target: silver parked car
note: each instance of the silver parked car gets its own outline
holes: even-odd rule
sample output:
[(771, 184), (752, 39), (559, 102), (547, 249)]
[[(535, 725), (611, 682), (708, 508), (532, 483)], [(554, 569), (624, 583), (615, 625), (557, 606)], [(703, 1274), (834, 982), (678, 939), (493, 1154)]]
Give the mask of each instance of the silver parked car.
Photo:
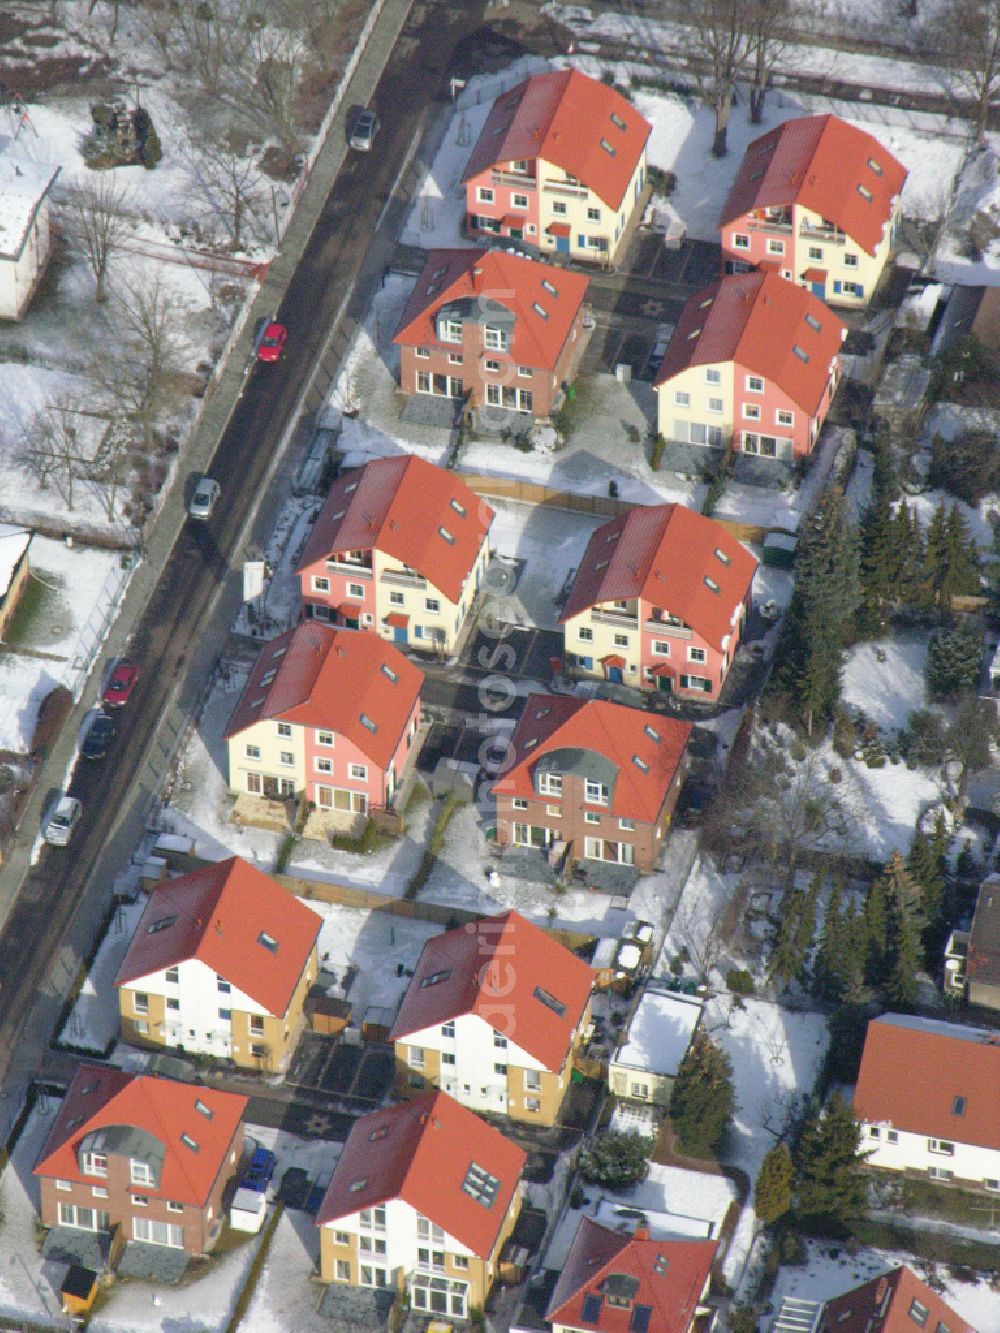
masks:
[(62, 794), (50, 812), (43, 829), (43, 837), (47, 843), (57, 846), (66, 846), (82, 814), (82, 803), (75, 798)]
[(220, 493), (219, 483), (209, 477), (202, 477), (199, 481), (189, 507), (189, 514), (192, 519), (204, 521), (209, 520)]

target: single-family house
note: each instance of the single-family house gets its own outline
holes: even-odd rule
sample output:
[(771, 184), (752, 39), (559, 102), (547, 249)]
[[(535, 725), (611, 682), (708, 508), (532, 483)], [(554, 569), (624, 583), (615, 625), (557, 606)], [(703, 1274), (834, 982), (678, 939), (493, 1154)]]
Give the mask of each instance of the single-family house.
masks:
[(638, 507), (600, 527), (591, 537), (561, 615), (565, 639), (565, 666), (569, 673), (650, 690), (659, 690), (709, 702), (718, 699), (743, 633), (757, 561), (720, 523), (677, 504)]
[(400, 320), (394, 340), (400, 348), (400, 388), (405, 395), (427, 395), (464, 400), (480, 427), (494, 431), (548, 417), (560, 407), (582, 351), (583, 308), (588, 281), (585, 276), (532, 259), (498, 250), (465, 249), (431, 250)]
[(484, 918), (433, 937), (425, 945), (389, 1036), (395, 1045), (398, 1092), (409, 1097), (431, 1086), (443, 1089), (465, 1106), (545, 1126), (554, 1124), (570, 1084), (574, 1057), (590, 1024), (591, 967), (538, 926), (513, 910), (497, 916)]
[(854, 1114), (859, 1123), (866, 1164), (871, 1167), (903, 1172), (937, 1181), (1000, 1193), (1000, 1122), (995, 1111), (1000, 1101), (1000, 1033), (932, 1019), (889, 1013), (869, 1022), (854, 1100)]
[(18, 154), (12, 138), (0, 135), (0, 318), (21, 319), (45, 273), (50, 255), (49, 196), (61, 168)]
[(572, 69), (548, 71), (528, 78), (496, 99), (464, 171), (467, 232), (476, 237), (503, 238), (541, 251), (612, 264), (621, 256), (630, 222), (641, 207), (646, 177), (646, 146), (652, 127), (617, 89)]
[(840, 375), (840, 350), (847, 328), (813, 293), (786, 281), (773, 272), (764, 270), (725, 277), (687, 300), (672, 336), (655, 382), (659, 432), (665, 439), (732, 450), (748, 455), (792, 463), (811, 453), (830, 408)]
[(239, 1066), (274, 1072), (284, 1067), (305, 1024), (304, 1007), (309, 988), (318, 975), (316, 942), (323, 918), (269, 876), (236, 856), (164, 882), (153, 889), (117, 974), (122, 1036), (128, 1041), (229, 1059)]
[(500, 1251), (514, 1229), (521, 1205), (520, 1180), (527, 1155), (501, 1133), (441, 1091), (362, 1116), (354, 1123), (316, 1218), (320, 1231), (320, 1276), (324, 1282), (406, 1291), (411, 1309), (419, 1314), (465, 1319), (473, 1308), (482, 1308), (496, 1278)]
[(856, 307), (866, 307), (892, 254), (901, 215), (900, 198), (908, 171), (875, 137), (831, 114), (790, 119), (749, 144), (719, 220), (725, 272), (739, 272), (762, 266), (772, 267), (785, 279), (807, 287), (822, 300)]
[(552, 856), (558, 844), (567, 858), (616, 863), (647, 872), (655, 867), (686, 773), (690, 724), (603, 700), (580, 700), (563, 696), (531, 695), (510, 738), (509, 767), (494, 784), (498, 841), (503, 845), (534, 847)]
[(30, 530), (0, 522), (0, 642), (5, 638), (7, 629), (15, 614), (29, 577), (29, 556), (32, 534)]
[(712, 1268), (718, 1246), (714, 1240), (652, 1239), (646, 1226), (637, 1226), (635, 1231), (611, 1229), (588, 1216), (582, 1216), (565, 1262), (560, 1272), (545, 1317), (554, 1333), (581, 1333), (585, 1329), (600, 1333), (693, 1333), (694, 1329), (709, 1330), (714, 1319), (714, 1309), (707, 1304)]
[(495, 511), (453, 473), (412, 455), (404, 454), (375, 460), (340, 477), (331, 488), (303, 552), (299, 572), (305, 617), (346, 628), (366, 630), (388, 641), (430, 651), (452, 652), (475, 602), (490, 557), (488, 535)]
[(970, 1004), (994, 1010), (1000, 1010), (1000, 874), (987, 876), (980, 887), (969, 931), (952, 930), (945, 951), (945, 988), (948, 993), (967, 999)]
[(631, 1016), (627, 1032), (609, 1062), (608, 1081), (611, 1092), (618, 1098), (660, 1107), (668, 1107), (676, 1076), (702, 1016), (703, 1004), (701, 999), (649, 986), (643, 991)]
[(223, 1198), (228, 1184), (238, 1170), (243, 1150), (243, 1120), (247, 1097), (155, 1076), (131, 1074), (110, 1066), (81, 1063), (75, 1071), (33, 1172), (40, 1186), (40, 1217), (43, 1225), (106, 1233), (120, 1227), (125, 1239), (182, 1250), (197, 1256), (211, 1251), (223, 1223)]
[(419, 694), (424, 674), (391, 645), (374, 636), (307, 621), (267, 643), (258, 656), (225, 734), (228, 750), (230, 789), (272, 801), (303, 797), (324, 814), (344, 816), (344, 823), (353, 823), (376, 809), (391, 808), (408, 762), (415, 756), (414, 744), (420, 721)]
[(811, 1333), (916, 1333), (919, 1329), (931, 1333), (986, 1333), (975, 1329), (943, 1300), (940, 1294), (921, 1279), (907, 1266), (903, 1265), (867, 1281), (841, 1295), (822, 1302), (804, 1298), (784, 1298), (773, 1326), (774, 1333), (789, 1333), (794, 1330)]

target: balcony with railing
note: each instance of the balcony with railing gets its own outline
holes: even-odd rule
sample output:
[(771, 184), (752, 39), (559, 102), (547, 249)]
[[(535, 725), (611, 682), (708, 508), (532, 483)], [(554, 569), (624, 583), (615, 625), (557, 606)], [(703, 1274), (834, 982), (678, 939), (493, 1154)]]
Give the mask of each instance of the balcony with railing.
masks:
[(587, 187), (583, 185), (575, 185), (569, 182), (546, 181), (542, 188), (544, 193), (559, 195), (575, 198), (585, 198), (589, 192)]
[(793, 227), (791, 218), (773, 218), (752, 216), (746, 221), (749, 229), (767, 234), (782, 235), (792, 235)]
[(663, 637), (671, 637), (686, 640), (690, 640), (692, 636), (692, 629), (684, 623), (674, 619), (661, 619), (652, 616), (644, 622), (644, 630), (651, 632)]
[(533, 176), (494, 169), (491, 173), (491, 180), (492, 184), (507, 186), (528, 191), (537, 189), (537, 181)]
[(347, 573), (362, 580), (371, 579), (373, 575), (372, 566), (334, 557), (325, 559), (325, 567), (332, 572), (338, 572)]
[(624, 610), (609, 608), (594, 608), (591, 613), (591, 619), (593, 623), (602, 624), (621, 629), (638, 629), (638, 614)]
[(425, 577), (413, 571), (398, 569), (388, 569), (381, 572), (379, 582), (385, 585), (411, 589), (425, 589), (428, 585)]
[(820, 241), (841, 245), (846, 244), (848, 238), (845, 233), (832, 224), (826, 225), (814, 225), (802, 219), (799, 229), (799, 236), (804, 239)]

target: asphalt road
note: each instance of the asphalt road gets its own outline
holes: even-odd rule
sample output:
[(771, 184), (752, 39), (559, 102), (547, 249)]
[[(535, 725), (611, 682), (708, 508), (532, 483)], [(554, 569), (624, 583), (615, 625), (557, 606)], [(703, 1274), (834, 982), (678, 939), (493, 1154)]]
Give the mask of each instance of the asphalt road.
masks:
[(135, 798), (136, 779), (174, 685), (181, 681), (192, 709), (204, 682), (187, 679), (201, 636), (218, 632), (206, 619), (213, 594), (240, 553), (239, 541), (260, 500), (269, 461), (297, 404), (315, 357), (354, 283), (354, 293), (345, 310), (348, 320), (361, 318), (376, 275), (366, 266), (374, 233), (430, 102), (446, 91), (449, 62), (457, 45), (482, 22), (481, 3), (453, 5), (440, 0), (419, 0), (385, 69), (374, 102), (383, 125), (372, 154), (348, 156), (277, 314), (289, 331), (286, 357), (279, 364), (254, 367), (209, 469), (221, 484), (223, 493), (208, 524), (188, 523), (175, 544), (129, 650), (143, 671), (130, 703), (118, 713), (118, 730), (104, 761), (79, 765), (70, 790), (84, 802), (84, 815), (68, 849), (46, 848), (27, 878), (0, 937), (0, 1080), (5, 1072), (43, 980), (48, 976), (83, 895), (108, 887), (91, 884), (91, 871), (112, 829), (120, 803)]

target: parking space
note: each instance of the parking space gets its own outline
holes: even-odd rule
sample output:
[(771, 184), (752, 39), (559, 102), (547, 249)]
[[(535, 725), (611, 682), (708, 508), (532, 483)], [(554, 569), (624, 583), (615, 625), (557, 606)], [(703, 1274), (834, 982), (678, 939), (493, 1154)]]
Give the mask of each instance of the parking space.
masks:
[(320, 1091), (341, 1100), (351, 1100), (378, 1105), (391, 1089), (394, 1072), (394, 1059), (391, 1047), (374, 1044), (358, 1046), (348, 1045), (341, 1040), (306, 1031), (301, 1039), (289, 1067), (286, 1083), (307, 1091)]
[(633, 277), (648, 277), (686, 287), (693, 292), (713, 281), (721, 274), (721, 248), (717, 242), (687, 240), (677, 249), (667, 248), (661, 234), (643, 233), (638, 236), (633, 252), (630, 272)]
[[(552, 679), (551, 659), (563, 656), (564, 637), (560, 631), (533, 629), (511, 629), (503, 636), (502, 644), (512, 650), (499, 659), (501, 666), (496, 674), (519, 679), (528, 679), (546, 683)], [(474, 667), (481, 661), (488, 661), (496, 652), (499, 641), (493, 636), (480, 632), (470, 640), (463, 657), (463, 663)], [(511, 706), (503, 715), (509, 717), (518, 702), (511, 699)]]

